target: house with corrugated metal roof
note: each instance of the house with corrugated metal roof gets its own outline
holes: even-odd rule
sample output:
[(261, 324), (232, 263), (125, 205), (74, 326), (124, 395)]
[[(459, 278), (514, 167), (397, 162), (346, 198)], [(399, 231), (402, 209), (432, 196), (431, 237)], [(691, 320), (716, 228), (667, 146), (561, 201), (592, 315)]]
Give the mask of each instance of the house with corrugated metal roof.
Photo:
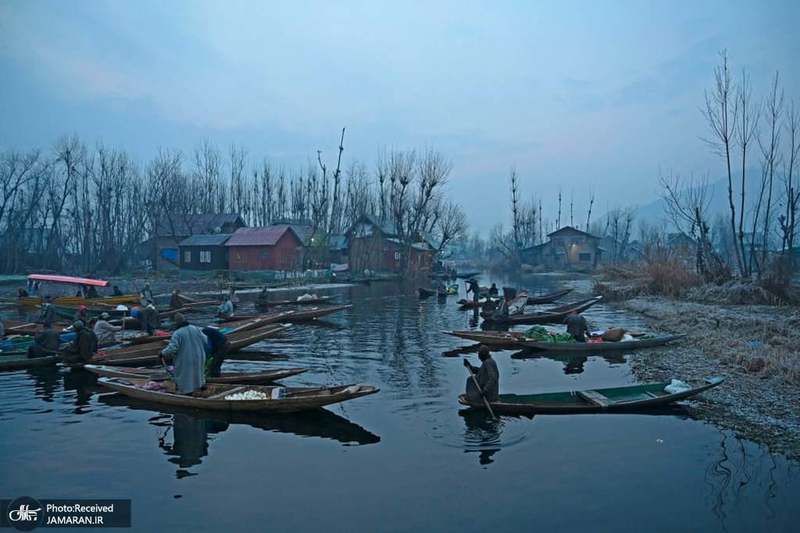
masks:
[(141, 247), (157, 269), (179, 266), (181, 262), (179, 255), (179, 244), (185, 239), (193, 235), (214, 234), (230, 234), (246, 224), (240, 215), (233, 213), (207, 213), (203, 214), (170, 214), (160, 218), (150, 239), (142, 243)]
[(228, 252), (228, 266), (230, 270), (249, 271), (261, 270), (284, 271), (296, 271), (302, 269), (304, 256), (304, 244), (301, 238), (290, 224), (278, 224), (267, 227), (253, 228), (240, 228), (233, 233), (224, 245)]
[(601, 238), (569, 226), (565, 226), (547, 235), (549, 241), (520, 250), (520, 255), (523, 263), (535, 266), (542, 266), (549, 269), (586, 270), (593, 270), (601, 259), (603, 251), (599, 246)]
[(209, 234), (193, 235), (183, 240), (179, 244), (179, 252), (180, 268), (187, 270), (219, 270), (228, 269), (228, 249), (224, 246), (232, 234)]

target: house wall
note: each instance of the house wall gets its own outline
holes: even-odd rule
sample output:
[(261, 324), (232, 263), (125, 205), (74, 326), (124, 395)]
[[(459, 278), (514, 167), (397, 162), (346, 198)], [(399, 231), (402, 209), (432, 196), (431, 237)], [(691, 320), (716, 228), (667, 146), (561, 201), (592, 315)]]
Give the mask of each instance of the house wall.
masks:
[(600, 256), (598, 252), (598, 244), (597, 240), (582, 236), (561, 236), (553, 238), (539, 249), (530, 251), (525, 258), (526, 262), (533, 265), (543, 265), (549, 268), (592, 269), (597, 266)]
[(384, 238), (376, 231), (372, 236), (356, 238), (351, 236), (349, 252), (349, 264), (351, 271), (360, 272), (368, 269), (373, 271), (388, 272), (400, 272), (400, 251), (399, 244)]
[(409, 270), (416, 272), (428, 272), (432, 270), (434, 254), (433, 251), (427, 250), (418, 250), (412, 247), (409, 254)]
[[(227, 251), (225, 247), (220, 245), (214, 246), (184, 246), (180, 247), (180, 268), (187, 270), (223, 270), (228, 268)], [(211, 263), (205, 263), (200, 261), (201, 251), (209, 251), (211, 255)], [(187, 251), (190, 255), (190, 259), (187, 263), (186, 258)]]
[(282, 271), (295, 270), (301, 268), (303, 255), (302, 244), (291, 231), (287, 231), (274, 246), (228, 246), (228, 263), (230, 270), (277, 270)]

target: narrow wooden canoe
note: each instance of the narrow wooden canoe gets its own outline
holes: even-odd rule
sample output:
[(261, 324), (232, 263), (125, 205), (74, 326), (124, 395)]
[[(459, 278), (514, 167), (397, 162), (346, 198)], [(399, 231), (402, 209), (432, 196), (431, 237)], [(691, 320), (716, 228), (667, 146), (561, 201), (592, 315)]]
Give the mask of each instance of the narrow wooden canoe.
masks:
[[(154, 391), (141, 388), (148, 380), (113, 378), (98, 378), (98, 384), (130, 397), (161, 404), (218, 411), (235, 412), (281, 412), (285, 413), (311, 410), (376, 393), (380, 390), (372, 386), (359, 384), (329, 387), (313, 387), (283, 388), (285, 394), (283, 398), (271, 399), (274, 386), (221, 384), (208, 384), (202, 394), (189, 396), (165, 391)], [(225, 396), (250, 390), (265, 393), (268, 399), (260, 400), (226, 400)], [(164, 382), (166, 386), (173, 385), (169, 382)]]
[[(224, 372), (218, 377), (207, 378), (207, 383), (250, 384), (267, 384), (306, 372), (306, 368), (288, 368), (246, 373), (238, 372)], [(141, 367), (131, 368), (101, 365), (85, 365), (83, 368), (101, 377), (111, 377), (135, 379), (142, 379), (154, 381), (161, 381), (170, 379), (169, 375), (162, 369), (156, 368), (145, 368)]]
[(341, 311), (352, 308), (352, 305), (341, 305), (325, 306), (305, 308), (301, 310), (294, 311), (291, 315), (287, 317), (285, 321), (291, 323), (305, 321), (309, 321)]
[(488, 323), (509, 325), (520, 324), (534, 324), (561, 323), (573, 312), (580, 313), (598, 303), (602, 300), (602, 295), (584, 300), (564, 305), (533, 313), (529, 313), (514, 315), (502, 318), (490, 318), (485, 319)]
[(480, 275), (480, 271), (475, 271), (471, 272), (457, 273), (455, 277), (463, 279), (468, 279), (473, 278)]
[[(655, 383), (611, 388), (526, 395), (508, 394), (500, 395), (497, 401), (490, 404), (494, 412), (512, 415), (559, 414), (621, 412), (640, 411), (659, 407), (697, 395), (722, 383), (724, 378), (708, 378), (703, 383), (699, 383), (687, 390), (671, 394), (663, 390), (670, 382)], [(472, 405), (462, 393), (459, 397), (459, 403), (472, 408), (484, 409), (483, 401)]]
[(502, 348), (516, 348), (524, 338), (523, 333), (519, 332), (487, 331), (455, 330), (453, 331), (442, 331), (446, 334), (478, 343), (491, 347)]
[(542, 350), (553, 352), (595, 352), (624, 351), (648, 348), (662, 346), (679, 339), (685, 337), (685, 335), (668, 335), (650, 338), (636, 339), (625, 341), (612, 342), (608, 341), (600, 342), (563, 342), (559, 343), (551, 342), (527, 341), (523, 339), (518, 342), (518, 346), (529, 349)]
[(546, 294), (534, 296), (529, 296), (527, 300), (527, 305), (532, 305), (550, 303), (554, 302), (561, 298), (570, 293), (574, 289), (566, 289)]
[(256, 307), (290, 306), (301, 305), (316, 305), (325, 303), (331, 300), (334, 296), (319, 296), (319, 297), (301, 300), (284, 300), (268, 301), (264, 303), (256, 301)]
[[(167, 344), (168, 340), (164, 340), (145, 344), (135, 345), (107, 351), (94, 357), (91, 362), (100, 365), (136, 366), (144, 366), (152, 364), (159, 364), (159, 354)], [(288, 325), (271, 324), (254, 330), (247, 330), (226, 335), (230, 343), (229, 353), (233, 353), (255, 343), (275, 335), (287, 329)]]
[(227, 330), (227, 334), (248, 330), (255, 329), (271, 324), (283, 322), (288, 322), (289, 317), (296, 313), (296, 311), (290, 310), (257, 315), (247, 318), (237, 317), (231, 320), (223, 321), (216, 321)]
[(0, 371), (7, 370), (15, 370), (54, 365), (58, 363), (61, 359), (61, 357), (57, 355), (32, 358), (28, 358), (26, 354), (16, 354), (14, 355), (0, 355)]

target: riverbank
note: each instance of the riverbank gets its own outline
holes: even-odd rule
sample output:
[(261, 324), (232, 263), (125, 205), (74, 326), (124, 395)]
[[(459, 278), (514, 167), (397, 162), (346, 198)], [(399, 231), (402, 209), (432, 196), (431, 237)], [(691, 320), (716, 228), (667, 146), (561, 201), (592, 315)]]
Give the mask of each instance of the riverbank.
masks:
[(615, 303), (642, 316), (651, 329), (668, 333), (683, 333), (687, 338), (668, 349), (646, 352), (631, 358), (632, 370), (641, 381), (665, 380), (669, 378), (719, 376), (726, 378), (726, 383), (704, 394), (706, 401), (694, 402), (693, 409), (698, 417), (735, 431), (739, 435), (766, 445), (771, 449), (795, 458), (800, 457), (800, 345), (800, 311), (795, 307), (782, 307), (759, 305), (722, 305), (675, 300), (659, 297), (637, 297)]

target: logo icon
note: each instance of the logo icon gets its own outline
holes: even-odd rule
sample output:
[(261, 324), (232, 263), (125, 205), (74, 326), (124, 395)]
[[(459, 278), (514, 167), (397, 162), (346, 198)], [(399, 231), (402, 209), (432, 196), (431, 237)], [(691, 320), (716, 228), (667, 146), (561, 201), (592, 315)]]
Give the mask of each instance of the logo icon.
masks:
[(30, 531), (43, 523), (44, 513), (41, 504), (33, 498), (27, 497), (21, 497), (11, 502), (7, 509), (7, 516), (9, 521), (17, 530), (24, 531)]

